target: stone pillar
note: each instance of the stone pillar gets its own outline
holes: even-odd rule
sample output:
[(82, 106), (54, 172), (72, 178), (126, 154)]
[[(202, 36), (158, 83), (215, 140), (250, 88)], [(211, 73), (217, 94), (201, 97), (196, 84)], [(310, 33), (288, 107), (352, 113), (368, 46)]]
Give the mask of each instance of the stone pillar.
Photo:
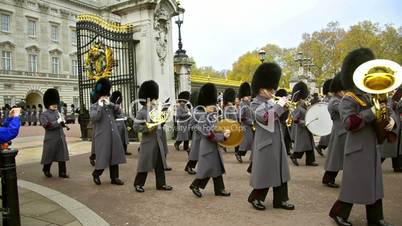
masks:
[(172, 103), (174, 103), (175, 99), (173, 60), (172, 29), (172, 25), (171, 18), (178, 14), (178, 7), (175, 1), (167, 0), (158, 1), (148, 0), (143, 1), (132, 1), (119, 3), (111, 6), (110, 10), (114, 13), (121, 16), (121, 24), (130, 23), (134, 25), (134, 36), (133, 38), (140, 41), (136, 46), (136, 61), (137, 81), (138, 85), (147, 80), (155, 80), (159, 85), (159, 100), (163, 101), (170, 96)]

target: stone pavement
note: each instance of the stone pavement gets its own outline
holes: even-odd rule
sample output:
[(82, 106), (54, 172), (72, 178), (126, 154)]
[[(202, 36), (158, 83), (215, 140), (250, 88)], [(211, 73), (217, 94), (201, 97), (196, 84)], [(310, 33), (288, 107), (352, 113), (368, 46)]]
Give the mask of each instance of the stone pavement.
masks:
[[(66, 210), (56, 203), (50, 200), (39, 194), (23, 188), (19, 188), (19, 199), (20, 207), (21, 223), (22, 225), (33, 226), (63, 225), (64, 226), (81, 226), (82, 224), (73, 216)], [(0, 216), (0, 220), (2, 220), (1, 214)]]
[[(68, 145), (72, 152), (79, 150), (86, 153), (72, 156), (67, 165), (71, 179), (61, 179), (57, 177), (45, 178), (41, 172), (41, 166), (38, 162), (18, 165), (18, 178), (28, 181), (53, 189), (74, 199), (87, 206), (110, 224), (119, 226), (132, 225), (239, 225), (273, 225), (277, 226), (300, 225), (320, 225), (336, 226), (328, 216), (328, 212), (339, 193), (339, 189), (333, 189), (323, 186), (321, 182), (325, 158), (317, 156), (318, 167), (304, 167), (304, 161), (300, 161), (301, 166), (295, 167), (289, 162), (292, 179), (289, 183), (289, 191), (290, 201), (296, 205), (296, 210), (292, 211), (273, 209), (271, 191), (266, 200), (267, 210), (260, 212), (253, 209), (247, 201), (247, 197), (251, 189), (249, 185), (249, 176), (246, 172), (247, 164), (247, 157), (244, 164), (239, 164), (235, 159), (232, 151), (224, 154), (225, 167), (227, 172), (224, 178), (226, 189), (232, 193), (231, 197), (214, 197), (213, 192), (212, 180), (203, 192), (204, 196), (200, 199), (196, 198), (188, 188), (194, 177), (185, 173), (183, 169), (188, 155), (182, 151), (174, 151), (171, 145), (167, 160), (173, 171), (166, 173), (167, 184), (174, 186), (174, 190), (170, 192), (159, 191), (155, 190), (155, 180), (153, 172), (149, 174), (145, 187), (145, 193), (136, 193), (133, 188), (133, 182), (136, 171), (138, 154), (137, 150), (138, 144), (129, 144), (129, 150), (134, 154), (128, 157), (127, 164), (120, 165), (120, 178), (125, 181), (125, 186), (115, 186), (110, 184), (109, 175), (107, 169), (101, 178), (102, 186), (96, 186), (92, 180), (91, 173), (93, 169), (88, 162), (90, 146), (89, 142), (79, 142)], [(388, 159), (383, 166), (385, 191), (384, 206), (385, 218), (396, 226), (402, 225), (402, 216), (400, 211), (402, 207), (402, 174), (393, 173)], [(366, 225), (364, 206), (355, 205), (350, 219), (356, 226)], [(341, 183), (342, 173), (337, 177), (337, 182)], [(52, 167), (53, 174), (57, 173), (57, 167)]]

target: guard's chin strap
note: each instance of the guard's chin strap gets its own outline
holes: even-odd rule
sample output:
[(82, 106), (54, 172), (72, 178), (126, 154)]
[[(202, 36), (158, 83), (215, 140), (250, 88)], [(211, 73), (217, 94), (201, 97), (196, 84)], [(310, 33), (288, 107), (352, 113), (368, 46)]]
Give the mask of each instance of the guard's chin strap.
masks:
[(367, 104), (361, 99), (352, 92), (349, 91), (345, 93), (344, 96), (348, 96), (354, 99), (359, 105), (363, 107), (367, 107)]

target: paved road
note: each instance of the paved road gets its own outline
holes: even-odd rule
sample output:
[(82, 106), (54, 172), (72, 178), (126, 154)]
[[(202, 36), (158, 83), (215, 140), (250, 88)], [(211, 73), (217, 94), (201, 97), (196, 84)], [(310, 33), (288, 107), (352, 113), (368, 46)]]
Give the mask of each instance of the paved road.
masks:
[[(102, 177), (102, 186), (95, 186), (90, 176), (93, 169), (89, 164), (88, 159), (90, 147), (89, 142), (69, 144), (73, 152), (77, 153), (68, 164), (68, 168), (71, 179), (63, 180), (56, 177), (51, 179), (45, 178), (41, 172), (41, 166), (37, 163), (19, 165), (18, 170), (19, 178), (33, 182), (59, 191), (85, 204), (112, 225), (210, 225), (273, 225), (277, 226), (288, 225), (335, 225), (328, 216), (328, 211), (338, 195), (339, 189), (333, 189), (322, 186), (320, 182), (322, 178), (324, 158), (317, 157), (320, 167), (291, 166), (291, 173), (292, 179), (289, 185), (289, 192), (290, 200), (297, 206), (295, 211), (276, 210), (271, 207), (272, 195), (270, 191), (267, 202), (267, 210), (262, 212), (255, 211), (247, 202), (247, 196), (251, 189), (249, 185), (249, 176), (246, 172), (247, 163), (239, 164), (234, 158), (233, 153), (226, 153), (224, 157), (227, 173), (224, 178), (226, 189), (232, 193), (232, 197), (214, 197), (212, 183), (203, 191), (204, 197), (200, 199), (196, 198), (188, 188), (194, 177), (186, 174), (183, 170), (187, 156), (184, 152), (171, 151), (168, 157), (168, 163), (174, 170), (167, 173), (167, 184), (174, 186), (174, 190), (170, 192), (156, 191), (153, 172), (149, 176), (145, 187), (146, 193), (136, 193), (133, 188), (133, 180), (136, 172), (137, 160), (137, 144), (131, 144), (128, 149), (134, 154), (128, 158), (128, 163), (121, 166), (120, 177), (127, 183), (123, 186), (112, 186), (109, 181), (107, 170)], [(387, 220), (397, 225), (402, 225), (402, 174), (396, 174), (392, 172), (389, 159), (384, 164), (384, 182), (385, 188), (384, 211)], [(350, 220), (357, 226), (365, 225), (365, 206), (354, 206)], [(56, 174), (57, 167), (51, 170)], [(31, 159), (32, 163), (36, 159)]]

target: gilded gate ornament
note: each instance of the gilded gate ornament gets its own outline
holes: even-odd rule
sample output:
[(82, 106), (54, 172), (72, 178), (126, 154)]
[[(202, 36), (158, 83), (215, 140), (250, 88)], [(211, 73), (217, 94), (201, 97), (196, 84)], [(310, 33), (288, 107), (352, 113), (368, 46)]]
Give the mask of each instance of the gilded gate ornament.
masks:
[(113, 53), (111, 48), (107, 47), (104, 46), (101, 42), (97, 41), (96, 41), (94, 45), (93, 45), (85, 56), (85, 70), (87, 71), (89, 80), (94, 80), (96, 81), (101, 78), (106, 78), (110, 76), (112, 72), (113, 62)]

